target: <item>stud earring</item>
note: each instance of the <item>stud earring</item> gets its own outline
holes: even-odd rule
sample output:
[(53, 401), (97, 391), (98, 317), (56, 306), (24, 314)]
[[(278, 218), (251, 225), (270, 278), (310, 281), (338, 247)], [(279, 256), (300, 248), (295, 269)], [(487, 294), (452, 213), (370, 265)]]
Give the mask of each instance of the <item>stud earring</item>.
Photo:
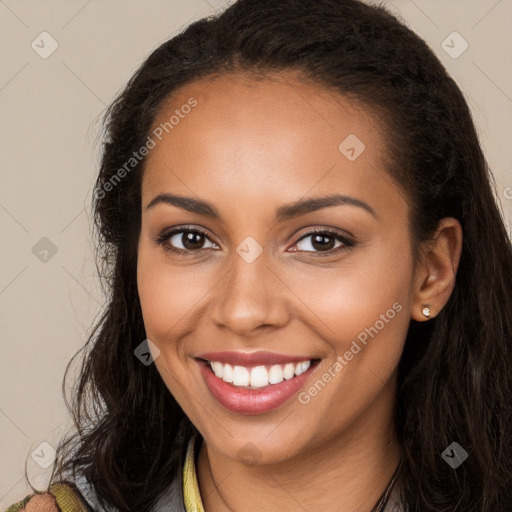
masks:
[(428, 318), (429, 317), (431, 316), (430, 307), (428, 306), (424, 306), (422, 310), (423, 315)]

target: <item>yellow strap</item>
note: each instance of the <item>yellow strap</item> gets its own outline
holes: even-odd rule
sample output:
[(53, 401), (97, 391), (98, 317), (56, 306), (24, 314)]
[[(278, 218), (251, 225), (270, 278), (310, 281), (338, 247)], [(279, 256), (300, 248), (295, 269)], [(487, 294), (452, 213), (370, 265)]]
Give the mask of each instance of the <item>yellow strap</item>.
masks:
[(17, 512), (21, 511), (28, 502), (31, 497), (35, 495), (36, 494), (31, 494), (26, 496), (21, 500), (11, 505), (7, 508), (5, 512)]
[[(186, 512), (205, 512), (200, 495), (194, 461), (194, 437), (189, 441), (185, 463), (183, 469), (183, 490)], [(56, 483), (50, 486), (49, 490), (54, 496), (58, 505), (62, 512), (87, 512), (87, 509), (80, 498), (76, 493), (71, 486), (63, 483)], [(22, 500), (10, 506), (5, 512), (18, 512), (26, 505), (31, 497), (36, 495), (36, 493), (27, 496)]]
[(87, 509), (78, 495), (69, 485), (61, 483), (57, 483), (50, 486), (49, 490), (55, 497), (58, 505), (62, 512), (87, 512)]
[(197, 478), (194, 461), (194, 436), (189, 442), (183, 472), (183, 490), (186, 512), (204, 512), (204, 508), (202, 502), (198, 486)]
[[(62, 512), (88, 512), (86, 507), (84, 506), (83, 502), (71, 486), (63, 483), (57, 483), (50, 486), (49, 491), (55, 497), (57, 504)], [(44, 492), (45, 491), (40, 491), (28, 495), (20, 501), (11, 505), (5, 512), (20, 512), (30, 500), (33, 497)]]

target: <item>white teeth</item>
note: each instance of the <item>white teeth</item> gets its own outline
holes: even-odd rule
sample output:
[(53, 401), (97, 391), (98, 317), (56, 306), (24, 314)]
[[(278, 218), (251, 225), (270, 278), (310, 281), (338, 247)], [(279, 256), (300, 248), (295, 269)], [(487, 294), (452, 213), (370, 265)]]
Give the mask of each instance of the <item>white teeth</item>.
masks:
[(270, 384), (276, 384), (282, 382), (284, 378), (283, 375), (283, 370), (281, 366), (279, 365), (273, 365), (270, 369), (269, 373), (268, 380)]
[(222, 363), (218, 362), (211, 362), (211, 366), (216, 376), (220, 378), (223, 378), (223, 367)]
[(295, 364), (290, 362), (284, 365), (272, 365), (269, 369), (262, 365), (250, 368), (242, 366), (233, 366), (214, 361), (209, 362), (210, 365), (215, 375), (223, 380), (236, 386), (250, 388), (250, 389), (266, 387), (270, 384), (278, 384), (285, 380), (289, 380), (304, 373), (311, 366), (311, 360), (306, 360)]
[(248, 369), (242, 366), (235, 366), (233, 370), (233, 384), (236, 386), (248, 386), (249, 384), (249, 373)]
[(295, 369), (295, 365), (291, 363), (289, 363), (285, 365), (283, 373), (284, 378), (288, 380), (292, 379), (294, 377)]
[(269, 376), (268, 372), (264, 366), (253, 367), (250, 374), (250, 382), (251, 386), (256, 387), (263, 387), (268, 385), (269, 381)]
[(222, 378), (225, 382), (229, 383), (233, 382), (233, 368), (228, 364), (227, 364), (223, 366), (223, 374)]

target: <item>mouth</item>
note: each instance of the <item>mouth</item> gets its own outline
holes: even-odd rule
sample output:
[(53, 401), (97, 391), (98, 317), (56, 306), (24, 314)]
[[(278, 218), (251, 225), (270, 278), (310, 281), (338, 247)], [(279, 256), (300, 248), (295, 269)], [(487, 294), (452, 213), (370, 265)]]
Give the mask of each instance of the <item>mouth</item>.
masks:
[(229, 410), (244, 414), (260, 414), (277, 408), (298, 392), (321, 362), (319, 358), (297, 360), (277, 364), (239, 365), (196, 357), (203, 380), (214, 398)]
[(234, 385), (232, 386), (248, 389), (258, 389), (274, 385), (279, 384), (285, 380), (290, 380), (300, 375), (308, 370), (312, 364), (319, 362), (319, 359), (309, 359), (294, 363), (292, 362), (283, 364), (265, 365), (259, 365), (250, 367), (238, 365), (225, 364), (219, 361), (210, 361), (202, 359), (202, 361), (208, 365), (215, 376), (227, 383)]

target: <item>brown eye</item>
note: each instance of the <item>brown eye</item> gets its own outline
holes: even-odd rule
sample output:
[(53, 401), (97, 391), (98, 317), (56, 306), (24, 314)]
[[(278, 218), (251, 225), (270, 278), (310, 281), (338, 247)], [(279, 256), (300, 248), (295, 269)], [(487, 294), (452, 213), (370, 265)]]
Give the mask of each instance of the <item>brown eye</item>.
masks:
[(298, 251), (318, 253), (324, 253), (331, 254), (355, 246), (355, 243), (338, 233), (332, 231), (318, 230), (309, 233), (305, 235), (295, 244)]
[(204, 243), (205, 239), (204, 235), (196, 232), (182, 232), (182, 235), (178, 234), (173, 236), (170, 240), (176, 237), (178, 241), (179, 240), (186, 250), (196, 250), (202, 248)]
[(180, 229), (175, 229), (169, 232), (163, 234), (155, 241), (159, 244), (163, 246), (164, 250), (169, 251), (173, 251), (179, 253), (194, 252), (198, 252), (203, 249), (218, 248), (218, 246), (212, 242), (206, 234), (199, 230), (195, 229), (188, 229), (182, 228)]

